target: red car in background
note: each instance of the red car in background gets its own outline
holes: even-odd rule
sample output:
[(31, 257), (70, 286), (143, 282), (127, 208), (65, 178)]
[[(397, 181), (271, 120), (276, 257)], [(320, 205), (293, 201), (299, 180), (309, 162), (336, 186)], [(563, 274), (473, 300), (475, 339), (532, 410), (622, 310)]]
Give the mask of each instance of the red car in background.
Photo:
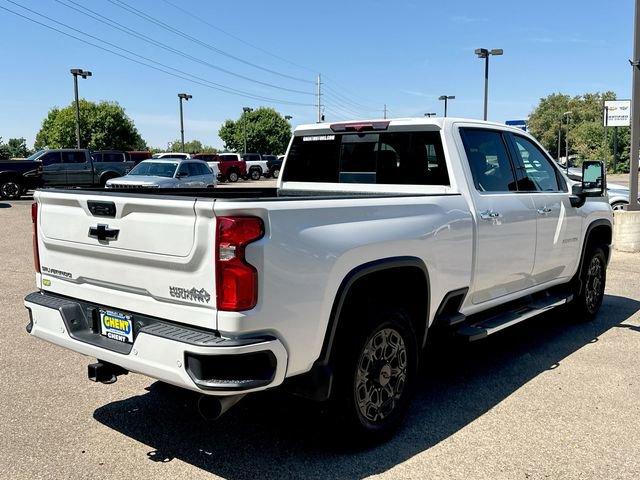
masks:
[(237, 182), (239, 178), (244, 178), (247, 174), (246, 162), (242, 160), (239, 154), (229, 153), (216, 154), (206, 153), (201, 153), (192, 155), (191, 158), (201, 160), (210, 163), (216, 163), (219, 172), (218, 176), (218, 180), (222, 181)]

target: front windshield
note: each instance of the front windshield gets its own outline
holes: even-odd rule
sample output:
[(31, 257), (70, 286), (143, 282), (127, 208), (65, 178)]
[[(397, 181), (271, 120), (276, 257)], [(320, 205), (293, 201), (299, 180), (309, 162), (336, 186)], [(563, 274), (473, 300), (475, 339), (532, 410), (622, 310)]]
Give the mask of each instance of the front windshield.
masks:
[(128, 173), (129, 176), (155, 176), (172, 178), (179, 163), (167, 162), (150, 162), (144, 161), (139, 164)]
[(41, 150), (37, 151), (28, 157), (27, 156), (27, 160), (29, 160), (33, 161), (40, 157), (45, 151), (46, 150)]

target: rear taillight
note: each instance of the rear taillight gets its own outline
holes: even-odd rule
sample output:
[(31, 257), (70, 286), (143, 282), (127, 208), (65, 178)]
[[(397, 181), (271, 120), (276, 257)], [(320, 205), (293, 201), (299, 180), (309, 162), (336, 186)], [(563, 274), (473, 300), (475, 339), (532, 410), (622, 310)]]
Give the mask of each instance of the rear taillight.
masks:
[(34, 267), (37, 273), (41, 272), (39, 256), (38, 239), (37, 231), (38, 209), (38, 205), (35, 201), (31, 207), (31, 211), (32, 223), (33, 227), (32, 229), (33, 233), (32, 235), (33, 251)]
[(257, 270), (245, 261), (245, 249), (246, 245), (259, 239), (264, 235), (264, 223), (259, 217), (241, 216), (223, 216), (217, 217), (216, 248), (216, 278), (217, 306), (218, 310), (233, 311), (248, 310), (256, 306), (258, 295), (258, 279)]

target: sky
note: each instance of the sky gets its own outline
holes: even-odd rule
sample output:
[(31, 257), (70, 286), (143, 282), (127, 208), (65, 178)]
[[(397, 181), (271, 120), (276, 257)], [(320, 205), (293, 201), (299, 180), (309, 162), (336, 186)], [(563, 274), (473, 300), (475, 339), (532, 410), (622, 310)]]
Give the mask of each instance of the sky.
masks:
[[(224, 120), (237, 118), (244, 107), (270, 106), (291, 117), (292, 126), (316, 121), (315, 75), (321, 74), (322, 103), (327, 121), (361, 118), (381, 118), (386, 103), (389, 117), (421, 116), (426, 112), (443, 113), (439, 95), (456, 95), (449, 103), (449, 116), (482, 118), (484, 62), (473, 55), (476, 48), (503, 48), (504, 56), (490, 58), (489, 120), (525, 119), (542, 97), (555, 92), (570, 94), (610, 90), (622, 98), (630, 98), (634, 1), (554, 0), (519, 1), (429, 0), (270, 1), (170, 0), (0, 0), (0, 21), (4, 46), (0, 71), (0, 138), (25, 137), (30, 147), (50, 107), (69, 105), (73, 99), (73, 83), (69, 68), (89, 69), (94, 75), (79, 84), (81, 97), (94, 101), (109, 100), (122, 105), (149, 146), (161, 147), (179, 137), (178, 92), (194, 95), (184, 106), (185, 138), (222, 148), (217, 132)], [(7, 12), (6, 8), (129, 58), (119, 56)]]

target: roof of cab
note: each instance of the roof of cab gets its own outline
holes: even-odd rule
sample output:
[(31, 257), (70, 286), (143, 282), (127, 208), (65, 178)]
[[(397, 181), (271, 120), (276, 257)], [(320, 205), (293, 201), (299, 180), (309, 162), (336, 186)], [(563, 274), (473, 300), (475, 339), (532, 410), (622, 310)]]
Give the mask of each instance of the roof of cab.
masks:
[(305, 124), (297, 126), (294, 132), (324, 131), (331, 130), (331, 125), (340, 124), (352, 124), (382, 122), (389, 122), (389, 127), (418, 126), (429, 126), (441, 129), (446, 125), (463, 122), (481, 125), (498, 127), (502, 129), (520, 132), (522, 133), (522, 130), (516, 127), (509, 126), (503, 123), (487, 121), (478, 119), (455, 117), (406, 117), (408, 118), (374, 119), (362, 119), (344, 120), (311, 124)]

